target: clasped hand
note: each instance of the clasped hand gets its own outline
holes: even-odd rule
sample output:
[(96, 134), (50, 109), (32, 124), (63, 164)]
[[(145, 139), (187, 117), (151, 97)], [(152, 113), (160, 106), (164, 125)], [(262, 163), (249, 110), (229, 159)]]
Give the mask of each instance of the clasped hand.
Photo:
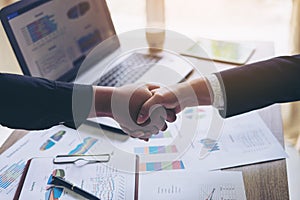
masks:
[(153, 134), (157, 134), (161, 130), (163, 131), (167, 129), (167, 125), (166, 121), (173, 122), (176, 120), (176, 114), (183, 110), (186, 107), (198, 105), (198, 99), (191, 82), (186, 82), (167, 87), (161, 87), (149, 84), (143, 85), (129, 85), (118, 88), (116, 88), (112, 96), (112, 108), (113, 118), (118, 121), (124, 132), (125, 132), (132, 137), (139, 138), (147, 141)]
[[(169, 109), (162, 104), (161, 104), (156, 100), (157, 96), (156, 93), (160, 88), (155, 85), (148, 84), (144, 85), (127, 85), (119, 88), (115, 88), (111, 100), (111, 110), (112, 116), (120, 125), (124, 132), (132, 137), (142, 139), (146, 141), (154, 134), (158, 134), (161, 129), (163, 131), (167, 129), (167, 125), (166, 121), (170, 122), (174, 122), (176, 119), (176, 113), (174, 109)], [(138, 121), (140, 112), (143, 107), (143, 115), (142, 113), (143, 119)], [(144, 106), (145, 102), (147, 107)]]
[(198, 105), (198, 100), (190, 83), (182, 83), (168, 87), (161, 87), (151, 84), (132, 84), (116, 88), (110, 87), (102, 87), (94, 86), (94, 107), (96, 116), (106, 116), (115, 119), (120, 125), (124, 132), (132, 137), (142, 139), (146, 141), (154, 134), (158, 134), (161, 129), (163, 131), (167, 129), (167, 122), (174, 122), (176, 119), (176, 114), (185, 108), (185, 107)]

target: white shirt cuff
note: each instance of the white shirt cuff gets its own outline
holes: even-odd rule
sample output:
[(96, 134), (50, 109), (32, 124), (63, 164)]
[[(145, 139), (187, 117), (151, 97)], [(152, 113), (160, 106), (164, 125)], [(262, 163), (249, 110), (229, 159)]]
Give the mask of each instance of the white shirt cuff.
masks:
[(224, 108), (224, 95), (219, 81), (216, 75), (215, 74), (211, 74), (211, 75), (206, 76), (206, 80), (208, 81), (210, 88), (209, 88), (212, 99), (212, 103), (213, 107), (218, 108), (216, 109), (223, 110)]

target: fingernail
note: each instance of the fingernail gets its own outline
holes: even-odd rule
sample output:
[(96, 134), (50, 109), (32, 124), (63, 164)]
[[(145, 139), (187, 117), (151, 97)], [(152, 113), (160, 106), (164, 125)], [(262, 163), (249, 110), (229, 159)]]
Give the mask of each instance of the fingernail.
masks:
[(145, 135), (143, 134), (145, 133), (141, 133), (135, 136), (138, 138), (139, 138)]
[(143, 121), (144, 115), (143, 114), (139, 114), (137, 121), (138, 124), (141, 124)]

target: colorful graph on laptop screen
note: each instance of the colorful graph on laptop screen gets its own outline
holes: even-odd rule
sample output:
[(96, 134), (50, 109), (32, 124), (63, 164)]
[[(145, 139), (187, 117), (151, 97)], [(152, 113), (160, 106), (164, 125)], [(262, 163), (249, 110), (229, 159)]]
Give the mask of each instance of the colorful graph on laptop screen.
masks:
[[(53, 18), (54, 18), (53, 14), (52, 16), (47, 15), (29, 24), (25, 27), (23, 29), (24, 32), (27, 30), (31, 40), (30, 44), (34, 43), (44, 38), (54, 32), (57, 31), (57, 22), (56, 24)], [(26, 38), (28, 43), (29, 40), (28, 39), (30, 38)], [(25, 33), (23, 34), (27, 35)]]

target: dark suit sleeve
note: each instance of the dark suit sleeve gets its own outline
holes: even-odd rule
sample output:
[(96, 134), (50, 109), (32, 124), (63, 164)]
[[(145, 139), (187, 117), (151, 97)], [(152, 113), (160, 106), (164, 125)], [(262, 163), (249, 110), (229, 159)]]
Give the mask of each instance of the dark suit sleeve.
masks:
[[(28, 77), (24, 76), (8, 74), (0, 74), (0, 90), (1, 94), (0, 101), (0, 124), (11, 128), (28, 129), (26, 130), (39, 129), (45, 129), (57, 124), (66, 123), (74, 128), (80, 125), (86, 118), (89, 112), (92, 101), (92, 86), (78, 85), (54, 81), (50, 81), (45, 79)], [(84, 99), (77, 99), (74, 102), (73, 93), (75, 93)], [(72, 108), (76, 108), (75, 112)], [(86, 103), (81, 103), (82, 101)]]
[(264, 61), (255, 63), (232, 69), (223, 71), (217, 74), (216, 74), (220, 82), (224, 92), (225, 106), (224, 110), (219, 111), (222, 117), (228, 117), (264, 107), (276, 103), (290, 102), (300, 100), (300, 55), (291, 56), (279, 57)]

